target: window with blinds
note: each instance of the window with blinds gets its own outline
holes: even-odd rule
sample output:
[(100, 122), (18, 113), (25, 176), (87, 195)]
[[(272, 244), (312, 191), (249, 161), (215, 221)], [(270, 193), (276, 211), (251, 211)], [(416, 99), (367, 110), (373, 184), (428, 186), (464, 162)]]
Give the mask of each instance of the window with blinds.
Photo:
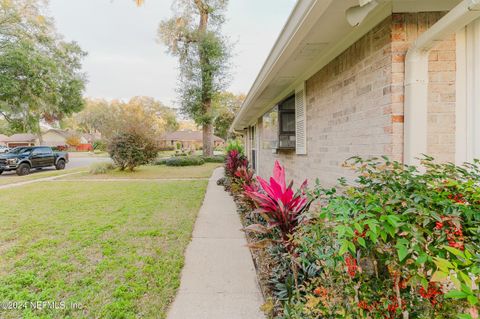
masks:
[(307, 137), (306, 114), (306, 95), (305, 86), (303, 85), (292, 94), (273, 108), (262, 117), (262, 138), (263, 142), (262, 147), (264, 149), (270, 148), (275, 152), (280, 150), (287, 151), (294, 151), (300, 155), (307, 155)]

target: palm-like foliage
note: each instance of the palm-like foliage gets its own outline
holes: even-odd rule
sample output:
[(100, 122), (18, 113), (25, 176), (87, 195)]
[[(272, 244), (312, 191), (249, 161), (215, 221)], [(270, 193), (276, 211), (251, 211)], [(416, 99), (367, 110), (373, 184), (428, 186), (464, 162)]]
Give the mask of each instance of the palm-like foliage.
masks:
[(288, 240), (293, 231), (298, 224), (300, 214), (306, 210), (309, 202), (305, 192), (307, 183), (306, 179), (296, 193), (292, 190), (293, 181), (287, 186), (285, 178), (285, 169), (276, 161), (274, 166), (273, 175), (268, 182), (257, 175), (257, 179), (261, 187), (261, 191), (253, 190), (246, 190), (245, 194), (253, 200), (259, 208), (259, 212), (265, 217), (271, 227), (275, 227), (279, 229), (283, 240)]

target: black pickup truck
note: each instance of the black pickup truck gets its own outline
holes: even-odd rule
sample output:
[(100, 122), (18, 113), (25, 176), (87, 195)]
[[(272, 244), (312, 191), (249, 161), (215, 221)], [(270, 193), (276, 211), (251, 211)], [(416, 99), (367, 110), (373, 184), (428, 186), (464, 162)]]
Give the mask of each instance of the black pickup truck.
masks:
[(0, 154), (0, 175), (5, 171), (10, 171), (15, 170), (18, 176), (20, 176), (29, 174), (31, 169), (38, 169), (53, 166), (58, 170), (64, 169), (69, 160), (68, 152), (54, 152), (51, 147), (41, 146), (35, 147), (17, 147), (4, 154)]

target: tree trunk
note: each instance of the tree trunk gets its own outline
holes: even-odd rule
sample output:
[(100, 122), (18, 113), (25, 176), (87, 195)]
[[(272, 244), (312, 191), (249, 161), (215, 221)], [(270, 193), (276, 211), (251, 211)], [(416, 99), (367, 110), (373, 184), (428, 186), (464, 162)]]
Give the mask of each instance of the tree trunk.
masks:
[(41, 146), (43, 145), (43, 138), (41, 130), (40, 122), (38, 122), (37, 127), (37, 135), (40, 147)]
[(213, 125), (214, 124), (210, 123), (208, 124), (204, 124), (203, 127), (203, 155), (206, 156), (213, 156)]
[[(212, 76), (209, 68), (210, 62), (207, 55), (202, 54), (202, 50), (200, 50), (201, 71), (202, 79), (202, 101), (204, 114), (209, 118), (203, 125), (203, 156), (213, 156), (213, 126), (211, 117), (212, 109), (211, 86), (212, 88)], [(203, 35), (207, 30), (209, 15), (209, 6), (202, 0), (195, 0), (195, 3), (200, 14), (200, 17), (198, 29), (199, 33)], [(200, 42), (199, 45), (203, 45)]]

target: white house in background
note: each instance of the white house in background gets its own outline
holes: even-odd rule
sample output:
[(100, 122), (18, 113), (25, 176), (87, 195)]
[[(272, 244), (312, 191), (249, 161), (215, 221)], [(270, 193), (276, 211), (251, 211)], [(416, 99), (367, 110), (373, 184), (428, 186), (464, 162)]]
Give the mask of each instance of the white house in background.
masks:
[(278, 159), (285, 165), (289, 177), (299, 181), (318, 176), (324, 184), (334, 184), (338, 178), (348, 176), (348, 170), (341, 166), (345, 159), (357, 155), (365, 157), (383, 155), (408, 164), (415, 164), (421, 153), (431, 155), (438, 160), (460, 163), (480, 157), (480, 0), (299, 0), (251, 89), (231, 128), (244, 135), (249, 159), (259, 175), (269, 176), (274, 160)]

